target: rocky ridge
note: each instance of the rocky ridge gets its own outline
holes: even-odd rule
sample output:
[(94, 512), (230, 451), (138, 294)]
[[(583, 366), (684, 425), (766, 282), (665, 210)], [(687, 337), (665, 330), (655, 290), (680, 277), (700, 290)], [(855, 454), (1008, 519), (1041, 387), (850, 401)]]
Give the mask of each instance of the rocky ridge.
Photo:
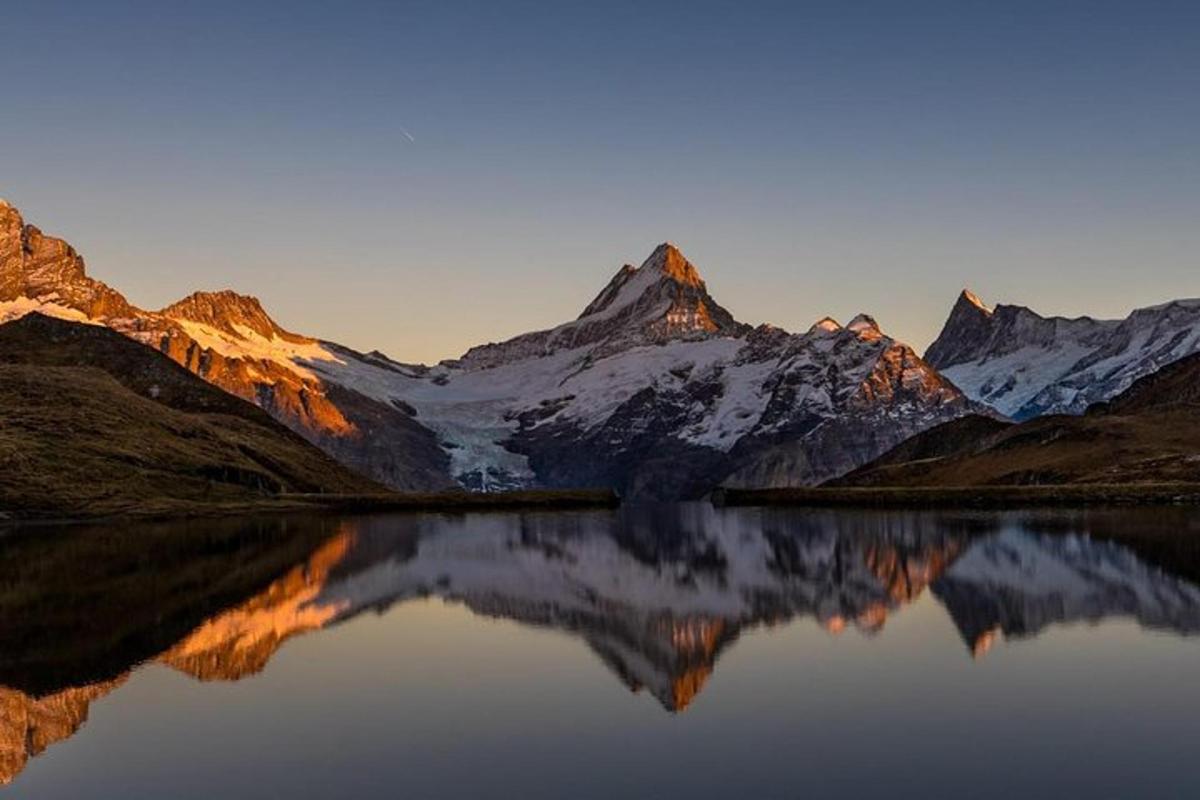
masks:
[(927, 348), (924, 359), (971, 397), (1018, 421), (1046, 414), (1084, 412), (1090, 404), (1105, 401), (1129, 387), (1135, 380), (1200, 349), (1200, 299), (1176, 301), (1136, 310), (1123, 320), (1098, 320), (1090, 318), (1044, 317), (1021, 305), (1000, 305), (990, 309), (966, 289), (957, 300), (938, 338)]

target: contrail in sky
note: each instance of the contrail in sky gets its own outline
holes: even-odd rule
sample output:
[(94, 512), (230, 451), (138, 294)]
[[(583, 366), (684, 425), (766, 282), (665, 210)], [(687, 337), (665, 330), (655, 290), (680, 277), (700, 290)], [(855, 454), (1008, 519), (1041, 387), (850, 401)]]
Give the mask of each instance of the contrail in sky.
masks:
[(402, 126), (399, 128), (403, 134), (410, 142), (415, 143), (415, 138)]

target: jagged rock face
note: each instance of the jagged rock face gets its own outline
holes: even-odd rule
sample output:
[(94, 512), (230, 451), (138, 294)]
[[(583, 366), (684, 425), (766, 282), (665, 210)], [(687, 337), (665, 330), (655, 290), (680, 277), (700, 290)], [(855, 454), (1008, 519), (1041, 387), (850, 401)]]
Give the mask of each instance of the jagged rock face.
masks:
[[(86, 277), (83, 258), (68, 244), (62, 240), (45, 236), (35, 226), (24, 224), (18, 210), (0, 200), (0, 302), (10, 306), (23, 298), (37, 298), (44, 303), (75, 311), (83, 317), (130, 317), (135, 311), (119, 293), (100, 282)], [(0, 320), (13, 317), (11, 310), (3, 309), (0, 313)]]
[(1016, 424), (973, 414), (919, 433), (879, 458), (831, 482), (840, 486), (942, 487), (1036, 485), (1050, 486), (1187, 484), (1200, 482), (1200, 357), (1200, 353), (1185, 357), (1137, 380), (1129, 388), (1104, 403), (1091, 406), (1086, 414), (1042, 416)]
[[(784, 371), (774, 405), (768, 407), (768, 418), (780, 425), (739, 446), (741, 465), (724, 481), (725, 485), (751, 487), (784, 487), (816, 484), (846, 472), (878, 456), (915, 433), (969, 412), (972, 406), (955, 387), (926, 365), (910, 348), (881, 334), (872, 320), (860, 318), (843, 330), (820, 327), (817, 340), (805, 342), (810, 354), (799, 371)], [(814, 406), (810, 400), (814, 385), (822, 402)], [(828, 351), (814, 345), (832, 342)]]
[(337, 358), (318, 341), (285, 331), (267, 315), (258, 300), (229, 291), (196, 293), (157, 312), (135, 308), (118, 292), (86, 275), (82, 258), (65, 242), (47, 236), (24, 222), (16, 209), (0, 200), (0, 322), (34, 311), (77, 321), (106, 325), (158, 350), (216, 386), (261, 406), (282, 422), (354, 469), (396, 488), (418, 490), (443, 489), (453, 485), (446, 472), (448, 460), (434, 436), (405, 411), (339, 386), (329, 387), (303, 365), (307, 359)]
[(566, 485), (590, 484), (616, 485), (628, 494), (663, 498), (700, 495), (720, 481), (729, 485), (784, 486), (813, 484), (857, 466), (922, 428), (959, 415), (969, 407), (956, 389), (923, 365), (910, 348), (880, 335), (877, 329), (844, 329), (794, 337), (767, 328), (753, 332), (725, 363), (672, 382), (660, 381), (635, 393), (594, 430), (585, 432), (581, 449), (570, 420), (522, 429), (516, 437), (517, 446), (529, 454), (534, 470)]
[(940, 335), (925, 353), (925, 359), (973, 399), (986, 403), (1005, 415), (1021, 420), (1047, 413), (1081, 413), (1094, 403), (1105, 401), (1127, 388), (1134, 380), (1188, 354), (1200, 350), (1200, 300), (1182, 300), (1155, 307), (1137, 310), (1124, 320), (1096, 320), (1089, 318), (1043, 317), (1023, 306), (1001, 305), (991, 310), (966, 290), (957, 301)]
[(160, 314), (172, 319), (192, 321), (235, 336), (244, 336), (246, 329), (268, 340), (275, 338), (298, 344), (317, 344), (315, 340), (287, 332), (268, 316), (257, 298), (238, 294), (229, 290), (217, 292), (197, 292), (163, 309)]

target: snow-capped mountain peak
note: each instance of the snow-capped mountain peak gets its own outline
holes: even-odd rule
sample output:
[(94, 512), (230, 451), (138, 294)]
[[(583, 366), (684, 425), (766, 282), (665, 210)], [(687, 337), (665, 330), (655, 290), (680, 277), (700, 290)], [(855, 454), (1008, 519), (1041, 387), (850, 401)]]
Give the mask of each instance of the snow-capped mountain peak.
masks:
[(633, 348), (673, 341), (745, 336), (752, 328), (739, 322), (710, 296), (698, 271), (674, 245), (663, 243), (639, 267), (623, 266), (577, 319), (550, 329), (521, 335), (502, 343), (492, 343), (472, 348), (459, 360), (445, 363), (450, 368), (489, 369), (500, 365), (572, 351), (581, 359), (585, 354), (593, 360)]
[(827, 316), (814, 323), (809, 329), (807, 335), (812, 336), (818, 336), (822, 334), (835, 333), (843, 329), (840, 323), (831, 317)]
[(634, 302), (648, 290), (664, 280), (704, 290), (704, 282), (696, 268), (673, 243), (665, 242), (656, 247), (639, 268), (625, 263), (609, 283), (585, 309), (578, 319), (616, 311)]
[(991, 315), (992, 309), (988, 306), (973, 292), (968, 288), (964, 288), (960, 293), (958, 302), (962, 302), (973, 306), (987, 315)]
[(860, 313), (854, 317), (846, 327), (846, 329), (855, 333), (861, 338), (879, 338), (883, 336), (878, 324), (872, 316), (864, 313)]
[(705, 283), (696, 268), (673, 243), (659, 244), (639, 268), (625, 264), (608, 284), (584, 310), (576, 322), (618, 318), (651, 322), (665, 322), (664, 328), (682, 332), (688, 330), (712, 332), (731, 332), (740, 325), (708, 295)]
[(643, 268), (652, 270), (681, 284), (696, 287), (703, 288), (704, 282), (695, 266), (686, 258), (676, 245), (670, 242), (664, 242), (657, 247), (642, 265)]
[(1133, 311), (1125, 320), (1099, 320), (1086, 316), (1074, 318), (1042, 316), (1023, 306), (1002, 304), (990, 309), (966, 290), (956, 301), (940, 335), (925, 353), (925, 359), (972, 398), (1020, 421), (1046, 413), (1082, 413), (1089, 405), (1109, 399), (1129, 387), (1135, 379), (1200, 349), (1200, 301), (1181, 300)]

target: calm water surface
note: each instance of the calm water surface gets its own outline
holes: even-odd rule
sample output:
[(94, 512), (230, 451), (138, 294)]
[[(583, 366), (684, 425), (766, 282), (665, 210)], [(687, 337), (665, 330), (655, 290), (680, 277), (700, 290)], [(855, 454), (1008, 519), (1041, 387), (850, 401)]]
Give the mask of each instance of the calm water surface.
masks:
[(476, 515), (394, 515), (337, 519), (237, 520), (32, 532), (0, 539), (0, 778), (5, 796), (34, 798), (495, 797), (1185, 797), (1200, 794), (1200, 526), (1186, 510), (1011, 513), (804, 512), (683, 505), (591, 512)]

